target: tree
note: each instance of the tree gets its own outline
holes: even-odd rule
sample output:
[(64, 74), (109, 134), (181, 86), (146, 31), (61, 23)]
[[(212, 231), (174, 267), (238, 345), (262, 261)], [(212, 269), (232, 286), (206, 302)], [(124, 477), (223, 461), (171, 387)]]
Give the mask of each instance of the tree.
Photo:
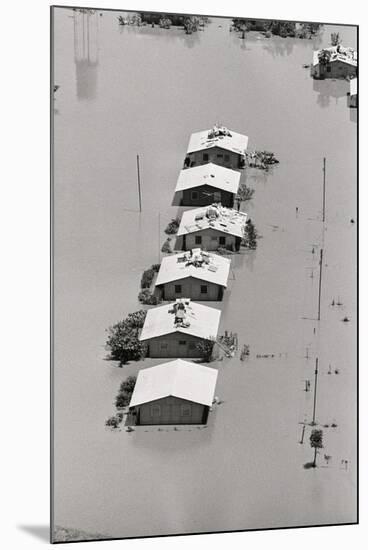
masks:
[(248, 248), (253, 250), (256, 249), (257, 245), (257, 233), (254, 225), (250, 218), (246, 221), (244, 232), (244, 245)]
[(127, 318), (117, 323), (108, 329), (108, 336), (106, 344), (106, 348), (110, 351), (109, 359), (119, 361), (121, 365), (126, 363), (131, 360), (139, 360), (145, 356), (146, 348), (145, 344), (141, 343), (138, 338), (139, 334), (139, 329), (143, 327), (146, 314), (146, 311), (141, 310), (136, 312), (129, 314)]
[(331, 57), (331, 53), (329, 50), (323, 49), (319, 52), (318, 56), (318, 60), (321, 65), (327, 65), (330, 61)]
[(312, 467), (316, 468), (316, 461), (318, 449), (324, 448), (323, 447), (323, 431), (318, 429), (313, 429), (310, 436), (310, 444), (311, 446), (314, 450), (314, 459), (312, 465)]
[(341, 39), (339, 34), (338, 32), (336, 33), (331, 33), (331, 45), (333, 46), (337, 46), (341, 43)]
[(213, 349), (214, 345), (215, 342), (213, 338), (210, 339), (201, 341), (196, 344), (196, 349), (198, 349), (201, 353), (202, 357), (205, 362), (210, 362), (212, 358)]
[(136, 376), (130, 376), (121, 383), (119, 391), (115, 401), (115, 404), (118, 409), (129, 405), (131, 398), (136, 382)]
[(248, 201), (252, 199), (254, 194), (255, 190), (249, 187), (247, 187), (245, 183), (241, 183), (238, 190), (237, 194), (236, 199), (239, 199), (241, 201)]

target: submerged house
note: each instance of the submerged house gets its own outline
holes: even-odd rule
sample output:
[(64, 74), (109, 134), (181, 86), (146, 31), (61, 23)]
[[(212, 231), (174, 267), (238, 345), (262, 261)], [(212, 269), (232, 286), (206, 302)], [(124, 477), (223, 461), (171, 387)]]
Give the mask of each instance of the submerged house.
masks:
[(219, 301), (223, 299), (224, 290), (227, 286), (231, 261), (221, 256), (203, 251), (199, 248), (183, 253), (164, 257), (161, 264), (157, 277), (156, 284), (156, 291), (158, 290), (162, 299), (171, 301), (178, 298), (187, 297), (194, 300), (205, 301)]
[(248, 143), (248, 137), (244, 135), (231, 131), (226, 128), (215, 125), (212, 129), (196, 132), (191, 135), (186, 156), (184, 163), (184, 168), (188, 168), (209, 163), (212, 163), (236, 170), (244, 167), (245, 161), (245, 153)]
[(352, 48), (346, 48), (340, 45), (313, 51), (313, 63), (311, 67), (311, 76), (317, 79), (334, 78), (332, 79), (355, 77), (357, 74), (357, 51)]
[(129, 410), (137, 425), (161, 425), (184, 424), (206, 424), (210, 408), (213, 402), (218, 372), (211, 368), (178, 359), (164, 364), (141, 370), (138, 375), (129, 406)]
[(233, 207), (234, 203), (234, 198), (239, 188), (240, 176), (239, 172), (211, 162), (210, 163), (183, 170), (180, 172), (175, 191), (174, 203), (183, 206), (203, 206), (218, 202), (225, 206)]
[(224, 207), (219, 204), (212, 204), (211, 206), (199, 208), (187, 211), (183, 213), (177, 234), (177, 238), (175, 248), (178, 250), (190, 250), (200, 247), (204, 250), (209, 251), (214, 251), (220, 248), (224, 248), (235, 251), (240, 249), (241, 242), (244, 236), (245, 226), (247, 219), (247, 214), (236, 210)]
[(146, 317), (139, 339), (147, 344), (147, 357), (202, 358), (202, 353), (197, 347), (198, 343), (215, 339), (218, 333), (221, 311), (217, 309), (193, 302), (189, 299), (178, 299), (176, 302), (156, 307), (148, 310)]
[(358, 104), (357, 82), (357, 78), (354, 78), (350, 80), (350, 91), (348, 95), (348, 103), (349, 107), (353, 108), (357, 108)]

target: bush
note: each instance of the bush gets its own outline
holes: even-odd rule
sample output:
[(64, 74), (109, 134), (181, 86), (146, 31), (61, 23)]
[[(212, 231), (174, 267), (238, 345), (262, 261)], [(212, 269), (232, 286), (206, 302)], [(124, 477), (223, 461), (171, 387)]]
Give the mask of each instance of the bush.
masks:
[(212, 358), (214, 343), (215, 343), (214, 339), (209, 339), (211, 340), (205, 340), (197, 343), (196, 345), (196, 349), (200, 351), (202, 358), (205, 362), (210, 362)]
[(165, 230), (165, 233), (169, 235), (178, 233), (177, 232), (180, 224), (180, 218), (176, 217), (171, 220), (167, 226)]
[(142, 303), (146, 305), (156, 305), (160, 303), (161, 301), (158, 297), (153, 294), (152, 293), (149, 289), (143, 289), (139, 294), (138, 296), (138, 300)]
[(131, 360), (139, 360), (145, 356), (146, 350), (146, 345), (142, 343), (138, 340), (139, 329), (143, 326), (146, 314), (145, 310), (141, 310), (134, 313), (129, 314), (127, 318), (117, 323), (108, 329), (108, 336), (106, 344), (106, 347), (110, 352), (109, 360), (118, 360), (121, 364), (124, 364)]
[(151, 268), (148, 269), (143, 272), (143, 274), (141, 280), (141, 289), (150, 288), (151, 285), (155, 275), (155, 271)]
[(105, 425), (112, 428), (118, 428), (119, 424), (121, 421), (120, 419), (115, 416), (111, 416), (106, 420)]
[(238, 190), (236, 198), (240, 200), (241, 201), (247, 201), (252, 199), (255, 192), (255, 190), (251, 188), (247, 187), (245, 183), (241, 183)]
[(246, 223), (244, 233), (243, 245), (252, 250), (256, 249), (257, 245), (257, 233), (255, 227), (250, 218), (249, 218)]
[(170, 253), (172, 252), (170, 242), (171, 239), (169, 237), (164, 243), (161, 249), (161, 252), (166, 253)]
[(115, 406), (119, 409), (123, 408), (129, 405), (131, 398), (136, 382), (136, 376), (130, 376), (121, 383), (119, 391), (115, 401)]

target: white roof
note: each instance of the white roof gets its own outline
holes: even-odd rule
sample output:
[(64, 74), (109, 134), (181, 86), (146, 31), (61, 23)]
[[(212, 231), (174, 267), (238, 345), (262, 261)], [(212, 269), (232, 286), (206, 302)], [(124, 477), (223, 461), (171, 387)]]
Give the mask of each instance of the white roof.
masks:
[(175, 301), (185, 303), (185, 316), (184, 323), (180, 324), (175, 324), (175, 314), (173, 309), (174, 303), (167, 304), (149, 309), (139, 338), (142, 341), (160, 336), (177, 332), (194, 336), (205, 339), (216, 338), (220, 321), (221, 311), (217, 309), (199, 304), (185, 298)]
[(218, 371), (212, 368), (179, 359), (173, 361), (145, 369), (139, 371), (135, 386), (129, 406), (131, 407), (171, 396), (202, 404), (207, 406), (211, 406), (213, 401)]
[(248, 137), (244, 135), (231, 131), (224, 127), (214, 126), (214, 128), (198, 132), (192, 134), (189, 141), (187, 153), (190, 153), (207, 149), (214, 147), (219, 147), (239, 154), (244, 155), (248, 142)]
[(207, 185), (236, 194), (238, 190), (240, 178), (240, 172), (223, 167), (213, 163), (209, 163), (201, 166), (185, 169), (180, 172), (175, 191), (176, 192), (198, 187), (203, 185)]
[(194, 250), (174, 255), (164, 257), (161, 263), (156, 282), (156, 286), (188, 277), (192, 277), (217, 284), (226, 287), (230, 268), (231, 260), (223, 257), (216, 254), (205, 252), (200, 249), (192, 249)]
[(331, 46), (333, 47), (324, 48), (320, 50), (314, 50), (313, 55), (313, 65), (319, 65), (319, 60), (318, 56), (321, 51), (330, 51), (331, 55), (330, 63), (337, 61), (340, 61), (349, 64), (353, 66), (357, 66), (357, 51), (352, 48), (347, 48), (340, 46), (339, 51), (337, 51), (337, 46)]
[(179, 236), (207, 229), (213, 229), (228, 234), (240, 237), (244, 237), (244, 227), (247, 220), (247, 214), (236, 210), (224, 207), (219, 204), (212, 204), (214, 205), (188, 210), (183, 213), (177, 235)]
[(354, 78), (350, 80), (350, 95), (357, 95), (357, 78)]

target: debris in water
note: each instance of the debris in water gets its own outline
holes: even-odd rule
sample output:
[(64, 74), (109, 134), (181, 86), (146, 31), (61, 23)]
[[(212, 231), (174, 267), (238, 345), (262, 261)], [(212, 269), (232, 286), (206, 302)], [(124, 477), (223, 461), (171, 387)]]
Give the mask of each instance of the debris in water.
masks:
[(350, 321), (350, 319), (346, 316), (342, 319), (343, 323), (344, 321), (345, 323)]

